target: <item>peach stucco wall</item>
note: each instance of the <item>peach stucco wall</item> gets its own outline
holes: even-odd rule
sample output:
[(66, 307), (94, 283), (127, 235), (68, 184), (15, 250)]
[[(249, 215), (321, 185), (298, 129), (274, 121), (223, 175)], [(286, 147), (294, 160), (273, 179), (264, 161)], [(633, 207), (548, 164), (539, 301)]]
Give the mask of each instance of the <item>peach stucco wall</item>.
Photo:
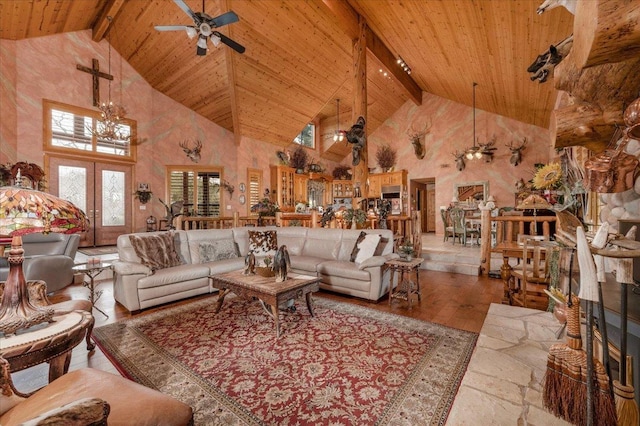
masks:
[(17, 77), (16, 72), (16, 42), (7, 40), (0, 39), (0, 164), (13, 163), (17, 161), (17, 135), (16, 86)]
[[(483, 141), (495, 133), (499, 150), (492, 164), (469, 162), (462, 173), (455, 169), (451, 152), (472, 145), (472, 108), (425, 93), (423, 103), (420, 107), (409, 101), (369, 137), (369, 166), (375, 166), (375, 150), (380, 143), (389, 143), (398, 149), (398, 167), (408, 169), (410, 179), (435, 178), (437, 205), (446, 205), (450, 201), (454, 182), (488, 180), (499, 205), (512, 204), (514, 182), (521, 177), (528, 181), (532, 175), (534, 162), (547, 162), (549, 155), (548, 131), (543, 129), (477, 110), (477, 134)], [(239, 204), (238, 183), (246, 182), (246, 168), (262, 169), (265, 188), (270, 186), (269, 165), (277, 163), (276, 151), (282, 148), (262, 141), (242, 136), (237, 145), (233, 134), (153, 89), (116, 51), (112, 50), (111, 74), (115, 75), (111, 87), (111, 98), (127, 107), (127, 117), (137, 120), (139, 142), (133, 179), (134, 187), (140, 182), (148, 182), (154, 194), (153, 201), (142, 211), (138, 202), (134, 200), (134, 231), (145, 229), (145, 218), (151, 214), (161, 218), (165, 210), (156, 198), (165, 198), (165, 165), (193, 165), (178, 145), (181, 141), (199, 139), (203, 142), (202, 157), (198, 165), (214, 165), (224, 168), (224, 177), (236, 187), (233, 197), (225, 199), (225, 212), (230, 214), (236, 210), (245, 215), (248, 207)], [(108, 44), (106, 40), (96, 43), (91, 40), (92, 33), (88, 30), (16, 41), (0, 40), (0, 162), (26, 161), (44, 165), (42, 109), (43, 98), (86, 108), (92, 108), (91, 76), (76, 69), (76, 63), (90, 66), (92, 57), (99, 59), (101, 70), (108, 69)], [(405, 132), (413, 123), (424, 124), (426, 119), (433, 124), (426, 140), (427, 152), (424, 160), (417, 160)], [(526, 137), (530, 141), (524, 153), (524, 163), (517, 167), (509, 165), (509, 153), (503, 144)], [(101, 79), (101, 100), (108, 99), (108, 83)], [(336, 163), (321, 160), (330, 175)], [(351, 159), (349, 155), (342, 163), (350, 165)], [(312, 157), (319, 158), (317, 151), (310, 151)]]
[[(515, 182), (522, 177), (526, 182), (533, 177), (535, 163), (545, 163), (549, 160), (550, 146), (548, 130), (476, 109), (476, 135), (483, 144), (495, 134), (498, 140), (495, 145), (498, 149), (492, 163), (486, 163), (481, 160), (466, 161), (466, 168), (460, 172), (455, 168), (453, 152), (463, 150), (473, 145), (473, 108), (424, 92), (422, 106), (417, 106), (409, 100), (368, 137), (368, 154), (370, 167), (376, 167), (376, 152), (379, 145), (386, 143), (397, 149), (398, 158), (396, 169), (408, 169), (408, 180), (434, 178), (436, 190), (436, 207), (448, 205), (452, 199), (454, 183), (478, 181), (488, 181), (491, 195), (496, 198), (498, 206), (513, 206)], [(430, 130), (425, 139), (426, 154), (422, 160), (417, 159), (406, 132), (413, 127), (420, 129), (427, 123), (431, 124)], [(528, 141), (526, 148), (523, 152), (523, 162), (516, 167), (510, 164), (510, 151), (504, 145), (512, 141), (521, 141), (525, 136)], [(443, 232), (441, 221), (438, 214), (436, 220), (438, 233)]]

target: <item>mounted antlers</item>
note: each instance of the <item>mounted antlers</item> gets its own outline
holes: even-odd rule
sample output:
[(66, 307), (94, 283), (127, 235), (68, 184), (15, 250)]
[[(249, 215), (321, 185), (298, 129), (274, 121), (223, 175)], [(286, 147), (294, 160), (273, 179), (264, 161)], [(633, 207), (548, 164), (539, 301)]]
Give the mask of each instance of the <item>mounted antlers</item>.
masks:
[(423, 159), (425, 155), (424, 136), (430, 132), (431, 123), (425, 123), (424, 129), (420, 130), (416, 130), (412, 124), (410, 130), (407, 130), (407, 134), (413, 146), (415, 155), (419, 159)]
[(524, 137), (522, 142), (517, 146), (512, 142), (505, 145), (511, 152), (510, 163), (515, 166), (521, 163), (522, 159), (522, 151), (524, 150), (527, 143), (527, 139), (528, 138)]
[(179, 143), (179, 145), (187, 155), (192, 161), (197, 163), (201, 157), (201, 153), (202, 143), (199, 139), (195, 141), (195, 146), (192, 150), (188, 146), (189, 144), (187, 139), (183, 142)]
[(464, 151), (460, 152), (459, 153), (457, 149), (454, 153), (452, 153), (455, 158), (456, 167), (458, 171), (463, 171), (466, 165), (464, 159), (465, 153)]

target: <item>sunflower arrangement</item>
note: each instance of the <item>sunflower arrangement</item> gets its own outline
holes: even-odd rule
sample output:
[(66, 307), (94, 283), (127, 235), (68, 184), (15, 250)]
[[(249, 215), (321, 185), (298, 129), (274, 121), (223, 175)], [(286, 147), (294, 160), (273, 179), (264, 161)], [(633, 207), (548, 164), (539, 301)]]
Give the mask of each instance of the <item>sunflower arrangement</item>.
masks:
[(562, 183), (562, 173), (561, 164), (557, 163), (550, 163), (538, 169), (533, 178), (533, 185), (535, 189), (544, 190), (553, 189), (557, 189)]

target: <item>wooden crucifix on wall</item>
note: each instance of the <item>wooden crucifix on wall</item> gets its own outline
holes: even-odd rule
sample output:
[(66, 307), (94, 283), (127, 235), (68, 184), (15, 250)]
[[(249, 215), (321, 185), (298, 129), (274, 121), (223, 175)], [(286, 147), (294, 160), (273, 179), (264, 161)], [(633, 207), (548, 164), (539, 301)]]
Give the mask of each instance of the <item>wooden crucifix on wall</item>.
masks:
[(100, 100), (99, 82), (99, 78), (104, 78), (108, 80), (113, 80), (113, 76), (106, 73), (100, 72), (99, 67), (99, 63), (98, 59), (92, 58), (92, 68), (77, 64), (77, 69), (88, 73), (92, 75), (93, 79), (93, 106), (99, 106)]

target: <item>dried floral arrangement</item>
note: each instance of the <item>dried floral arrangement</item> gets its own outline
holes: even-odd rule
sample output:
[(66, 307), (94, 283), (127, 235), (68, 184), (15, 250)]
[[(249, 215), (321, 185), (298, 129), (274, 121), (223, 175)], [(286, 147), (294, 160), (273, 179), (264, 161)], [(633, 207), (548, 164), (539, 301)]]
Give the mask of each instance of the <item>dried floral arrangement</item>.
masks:
[(295, 149), (291, 155), (290, 166), (298, 170), (305, 170), (309, 161), (309, 157), (306, 149), (299, 145)]
[(381, 169), (386, 170), (391, 169), (395, 165), (397, 157), (396, 151), (387, 144), (382, 144), (376, 152), (376, 159), (378, 164)]
[(332, 175), (334, 179), (339, 180), (347, 180), (351, 178), (351, 176), (349, 172), (351, 168), (345, 165), (337, 165), (333, 170)]

